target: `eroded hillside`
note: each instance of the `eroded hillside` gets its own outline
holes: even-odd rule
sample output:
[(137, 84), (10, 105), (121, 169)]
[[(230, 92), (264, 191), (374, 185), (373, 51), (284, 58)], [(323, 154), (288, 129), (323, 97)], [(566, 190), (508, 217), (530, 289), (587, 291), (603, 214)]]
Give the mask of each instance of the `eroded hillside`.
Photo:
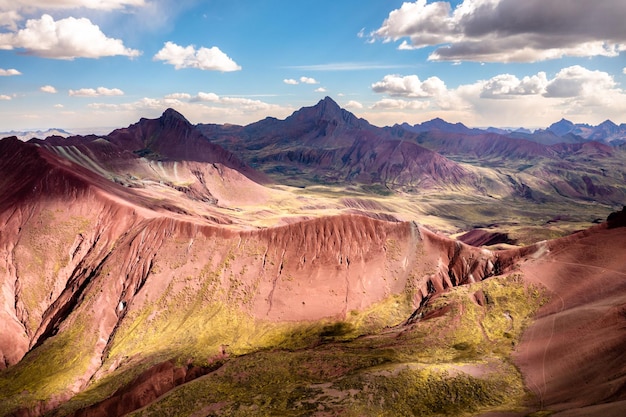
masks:
[[(578, 413), (617, 410), (623, 400), (624, 367), (617, 366), (622, 345), (624, 253), (622, 214), (614, 214), (611, 222), (567, 237), (518, 246), (487, 221), (507, 200), (512, 182), (498, 183), (501, 173), (481, 178), (475, 171), (415, 145), (389, 138), (372, 141), (376, 128), (327, 103), (294, 113), (288, 124), (308, 129), (308, 141), (332, 138), (347, 140), (360, 129), (373, 136), (358, 139), (342, 166), (359, 171), (353, 179), (372, 169), (390, 178), (412, 178), (434, 193), (389, 190), (383, 194), (370, 180), (354, 185), (298, 188), (268, 183), (269, 178), (210, 140), (174, 110), (104, 136), (53, 138), (24, 143), (13, 137), (0, 141), (0, 368), (0, 414), (21, 416), (195, 415), (449, 415), (505, 412), (516, 416), (548, 410)], [(511, 224), (498, 225), (515, 236), (545, 236), (519, 230), (537, 213), (551, 221), (562, 215), (556, 203), (534, 208), (510, 208)], [(468, 224), (484, 227), (464, 237), (476, 245), (490, 241), (508, 246), (501, 250), (470, 246), (432, 230), (469, 231)], [(590, 206), (560, 219), (577, 228), (593, 210)], [(393, 147), (385, 159), (362, 161), (364, 153)], [(503, 195), (480, 196), (480, 180)], [(336, 118), (343, 123), (312, 123), (311, 115)], [(537, 218), (530, 231), (549, 228)], [(584, 338), (584, 343), (568, 343), (573, 336)]]

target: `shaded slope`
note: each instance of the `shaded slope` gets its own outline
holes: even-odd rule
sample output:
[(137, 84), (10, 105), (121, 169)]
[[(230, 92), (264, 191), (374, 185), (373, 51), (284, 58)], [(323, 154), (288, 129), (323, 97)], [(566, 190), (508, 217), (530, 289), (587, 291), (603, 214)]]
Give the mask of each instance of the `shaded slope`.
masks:
[(626, 303), (626, 235), (624, 228), (607, 229), (605, 225), (572, 236), (543, 244), (544, 257), (528, 261), (520, 266), (526, 281), (545, 286), (552, 294), (550, 302), (541, 308), (535, 322), (525, 333), (516, 357), (528, 386), (537, 396), (541, 408), (553, 410), (578, 410), (562, 414), (567, 416), (619, 415), (619, 410), (623, 411), (623, 402), (626, 398), (626, 366), (623, 360), (623, 353), (626, 347), (624, 307)]

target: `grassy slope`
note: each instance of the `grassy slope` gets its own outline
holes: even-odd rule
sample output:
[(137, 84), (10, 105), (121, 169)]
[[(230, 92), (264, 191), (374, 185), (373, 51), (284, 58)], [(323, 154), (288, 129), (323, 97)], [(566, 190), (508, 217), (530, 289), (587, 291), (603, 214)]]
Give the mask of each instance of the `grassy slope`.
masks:
[[(308, 329), (310, 347), (304, 348), (291, 344), (295, 333), (285, 333), (283, 347), (262, 349), (242, 356), (231, 356), (217, 371), (181, 386), (133, 415), (194, 415), (261, 416), (305, 416), (315, 411), (352, 416), (366, 415), (456, 415), (487, 410), (518, 410), (527, 398), (520, 375), (509, 360), (509, 356), (529, 319), (544, 300), (542, 293), (536, 289), (524, 286), (517, 275), (491, 279), (465, 287), (456, 288), (433, 300), (424, 313), (428, 315), (442, 309), (448, 311), (443, 315), (408, 326), (397, 327), (371, 335), (354, 338), (354, 326), (349, 322)], [(474, 301), (473, 294), (480, 289), (488, 303), (481, 307)]]

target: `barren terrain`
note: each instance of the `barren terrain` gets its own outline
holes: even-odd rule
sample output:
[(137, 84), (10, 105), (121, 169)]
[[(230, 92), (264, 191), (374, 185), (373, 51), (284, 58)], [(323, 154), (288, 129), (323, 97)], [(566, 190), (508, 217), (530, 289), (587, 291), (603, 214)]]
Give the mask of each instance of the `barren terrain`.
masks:
[(535, 153), (507, 159), (519, 143), (503, 141), (506, 150), (494, 150), (492, 136), (477, 139), (492, 151), (468, 157), (466, 137), (408, 134), (375, 128), (327, 99), (282, 121), (268, 119), (246, 127), (194, 126), (171, 108), (160, 119), (144, 120), (106, 136), (54, 137), (25, 143), (13, 137), (0, 140), (0, 414), (21, 416), (224, 415), (358, 416), (363, 415), (618, 415), (626, 398), (624, 352), (626, 247), (623, 211), (604, 221), (623, 199), (623, 151), (603, 145), (555, 147), (521, 145)]

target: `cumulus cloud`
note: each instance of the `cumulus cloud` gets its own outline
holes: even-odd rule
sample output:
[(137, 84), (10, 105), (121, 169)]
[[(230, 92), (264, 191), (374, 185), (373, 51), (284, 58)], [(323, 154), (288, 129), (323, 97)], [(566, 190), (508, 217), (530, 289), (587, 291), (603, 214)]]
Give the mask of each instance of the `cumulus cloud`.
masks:
[(286, 84), (291, 85), (296, 85), (300, 83), (297, 80), (293, 79), (285, 79), (282, 81)]
[(393, 99), (385, 98), (375, 103), (372, 107), (374, 109), (389, 109), (408, 110), (406, 109), (415, 110), (422, 110), (428, 108), (431, 103), (417, 100), (413, 100)]
[(486, 98), (510, 98), (521, 95), (534, 95), (544, 93), (548, 83), (547, 77), (545, 72), (541, 72), (532, 76), (526, 76), (520, 80), (515, 75), (507, 74), (498, 75), (486, 81), (482, 89), (481, 97)]
[[(412, 120), (417, 112), (411, 114), (410, 110), (418, 110), (421, 115), (428, 114), (431, 118), (440, 117), (463, 121), (469, 125), (480, 126), (496, 124), (502, 126), (538, 126), (547, 125), (563, 117), (573, 118), (583, 122), (598, 123), (608, 118), (620, 121), (626, 111), (626, 92), (621, 89), (612, 75), (603, 71), (591, 70), (577, 65), (564, 68), (551, 77), (544, 72), (520, 76), (509, 74), (500, 74), (490, 78), (460, 85), (454, 88), (447, 88), (442, 81), (433, 83), (437, 88), (426, 88), (416, 75), (410, 76), (389, 75), (371, 86), (374, 91), (389, 96), (374, 104), (370, 109), (379, 111), (386, 110), (385, 116), (389, 121), (396, 114), (395, 122)], [(375, 113), (362, 115), (376, 122), (381, 122)]]
[(589, 70), (581, 66), (576, 65), (560, 70), (556, 75), (556, 77), (547, 84), (545, 96), (548, 97), (569, 98), (573, 97), (597, 95), (608, 91), (615, 90), (616, 83), (612, 76), (606, 72)]
[(0, 94), (0, 100), (4, 100), (7, 101), (12, 99), (11, 96)]
[(596, 56), (614, 57), (626, 49), (626, 33), (621, 29), (626, 18), (626, 3), (621, 0), (564, 0), (558, 3), (542, 0), (465, 0), (454, 9), (448, 1), (440, 1), (429, 3), (425, 0), (418, 0), (412, 3), (406, 2), (398, 9), (391, 11), (380, 27), (370, 34), (371, 39), (386, 42), (403, 40), (398, 49), (418, 49), (426, 47), (436, 47), (428, 59), (446, 61), (517, 62), (532, 62), (569, 56), (585, 57)]
[(327, 92), (327, 89), (323, 87), (320, 87), (314, 90), (314, 91), (318, 93), (323, 93)]
[[(264, 117), (271, 116), (284, 118), (296, 110), (287, 106), (282, 106), (244, 97), (236, 97), (220, 96), (208, 92), (195, 94), (190, 99), (158, 98), (152, 98), (146, 97), (136, 101), (124, 103), (92, 103), (87, 106), (90, 112), (80, 119), (87, 125), (97, 123), (103, 124), (108, 120), (112, 121), (110, 125), (115, 126), (120, 124), (120, 119), (129, 124), (134, 122), (141, 117), (158, 117), (167, 107), (174, 107), (193, 123), (224, 123), (247, 124), (257, 121)], [(194, 99), (197, 97), (212, 98), (208, 101), (199, 101)]]
[(398, 75), (386, 75), (382, 80), (371, 85), (373, 91), (379, 93), (385, 93), (394, 96), (414, 98), (422, 97), (431, 97), (446, 90), (445, 83), (437, 77), (431, 77), (422, 82), (417, 75), (402, 76)]
[(41, 87), (40, 86), (40, 91), (47, 93), (53, 94), (57, 93), (57, 91), (55, 87), (50, 85), (46, 85)]
[(192, 102), (215, 102), (213, 103), (219, 102), (220, 98), (217, 94), (210, 92), (211, 93), (199, 92), (196, 96), (191, 99)]
[(114, 96), (120, 96), (125, 95), (123, 91), (117, 88), (110, 89), (105, 87), (98, 87), (97, 89), (89, 88), (84, 88), (76, 90), (69, 89), (69, 96), (84, 97)]
[(315, 79), (310, 77), (301, 76), (303, 77), (300, 77), (300, 82), (304, 84), (316, 84), (320, 83)]
[(24, 49), (26, 53), (48, 58), (72, 60), (76, 58), (95, 58), (119, 55), (134, 57), (141, 55), (139, 51), (125, 47), (120, 39), (109, 38), (95, 25), (88, 19), (70, 17), (56, 21), (49, 15), (45, 14), (39, 19), (29, 19), (26, 23), (25, 28), (13, 33), (0, 33), (0, 49), (10, 50), (17, 49)]
[(15, 69), (0, 69), (0, 76), (11, 76), (22, 75), (20, 74), (22, 73)]
[(175, 69), (190, 68), (227, 72), (242, 70), (240, 66), (217, 47), (206, 48), (204, 47), (197, 49), (192, 44), (184, 47), (169, 41), (164, 44), (164, 46), (152, 59), (164, 61), (169, 64), (174, 65)]
[(346, 108), (359, 109), (363, 109), (363, 104), (359, 102), (354, 100), (350, 100), (343, 106)]

